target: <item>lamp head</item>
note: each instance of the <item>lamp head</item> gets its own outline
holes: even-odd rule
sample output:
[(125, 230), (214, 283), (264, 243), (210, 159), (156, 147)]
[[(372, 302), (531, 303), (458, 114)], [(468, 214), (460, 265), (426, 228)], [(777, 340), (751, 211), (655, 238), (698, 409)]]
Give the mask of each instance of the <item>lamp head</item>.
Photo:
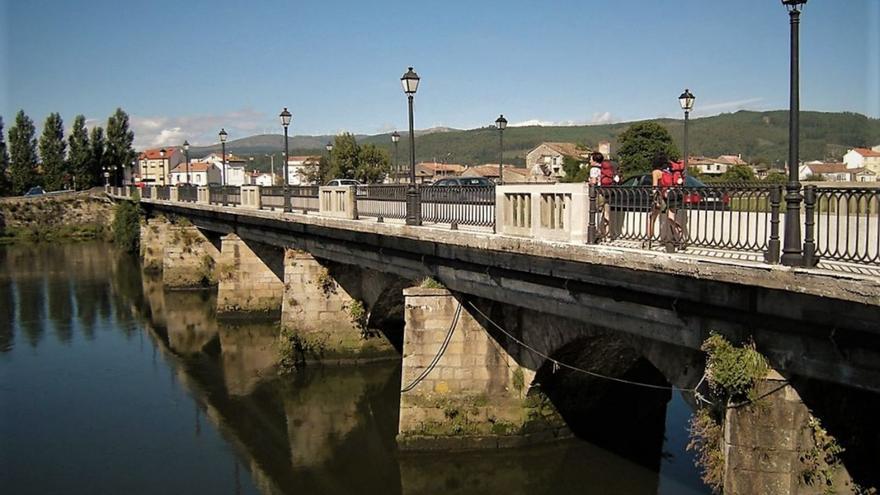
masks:
[(279, 115), (281, 119), (282, 124), (286, 129), (289, 125), (292, 117), (292, 114), (288, 111), (287, 107), (284, 107), (283, 111)]
[(413, 67), (409, 67), (407, 72), (401, 77), (401, 82), (405, 93), (409, 95), (415, 94), (419, 85), (420, 77), (414, 72)]
[(694, 105), (695, 97), (689, 90), (690, 89), (685, 89), (683, 93), (679, 96), (679, 100), (681, 107), (684, 111), (689, 112), (693, 109)]
[(391, 139), (393, 143), (395, 143), (399, 142), (400, 138), (400, 134), (396, 131), (394, 131), (391, 135)]
[(508, 122), (504, 117), (502, 113), (499, 117), (495, 122), (496, 128), (503, 131), (506, 127)]
[(219, 136), (221, 143), (225, 143), (227, 139), (228, 135), (228, 134), (225, 130), (225, 128), (222, 128), (218, 135), (220, 135)]

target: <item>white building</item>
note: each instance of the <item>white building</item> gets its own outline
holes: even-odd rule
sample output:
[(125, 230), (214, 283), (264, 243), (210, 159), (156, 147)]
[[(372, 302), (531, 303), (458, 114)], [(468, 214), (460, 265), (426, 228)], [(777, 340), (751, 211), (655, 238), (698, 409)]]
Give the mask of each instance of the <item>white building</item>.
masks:
[(277, 181), (276, 182), (277, 177), (273, 174), (268, 172), (259, 172), (255, 171), (251, 173), (251, 185), (267, 186), (271, 186), (276, 185)]
[(880, 174), (880, 144), (870, 149), (866, 148), (855, 148), (850, 150), (844, 155), (843, 160), (847, 168), (854, 169), (866, 168), (876, 174)]
[(575, 143), (559, 142), (544, 142), (529, 152), (526, 157), (526, 166), (533, 175), (542, 175), (546, 177), (557, 178), (565, 176), (563, 165), (565, 157), (568, 157), (583, 163), (582, 165), (588, 161), (589, 150), (580, 150)]
[(226, 153), (226, 168), (224, 173), (223, 168), (223, 158), (222, 153), (214, 152), (200, 159), (201, 162), (212, 163), (221, 171), (221, 177), (225, 176), (224, 184), (234, 186), (249, 185), (249, 177), (245, 169), (246, 160), (231, 153)]
[(308, 168), (317, 166), (320, 161), (320, 156), (290, 156), (288, 160), (288, 168), (287, 172), (289, 185), (312, 185), (307, 177)]
[(717, 175), (721, 175), (725, 173), (734, 166), (743, 166), (748, 164), (742, 160), (741, 155), (722, 155), (716, 158), (697, 156), (690, 156), (687, 166), (696, 168), (701, 174), (710, 176)]
[(189, 184), (201, 186), (216, 184), (220, 184), (221, 180), (220, 169), (212, 163), (204, 162), (190, 162), (188, 171), (185, 162), (172, 169), (171, 175), (171, 184), (175, 185), (187, 183), (187, 174), (189, 177)]

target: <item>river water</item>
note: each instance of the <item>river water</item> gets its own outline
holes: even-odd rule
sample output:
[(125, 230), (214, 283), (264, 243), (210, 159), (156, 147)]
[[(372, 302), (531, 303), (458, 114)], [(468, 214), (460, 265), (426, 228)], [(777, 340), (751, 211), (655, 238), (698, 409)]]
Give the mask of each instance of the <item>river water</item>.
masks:
[(690, 407), (675, 393), (667, 406), (662, 451), (646, 466), (580, 440), (510, 451), (445, 454), (403, 454), (395, 449), (400, 381), (400, 362), (365, 366), (309, 368), (291, 377), (277, 377), (275, 370), (277, 325), (271, 322), (218, 322), (214, 316), (215, 295), (209, 291), (168, 292), (156, 281), (142, 276), (136, 259), (115, 252), (110, 244), (81, 244), (0, 247), (0, 489), (5, 494), (193, 493), (230, 494), (467, 494), (562, 494), (566, 493), (677, 494), (710, 493), (700, 481), (691, 453), (685, 451)]

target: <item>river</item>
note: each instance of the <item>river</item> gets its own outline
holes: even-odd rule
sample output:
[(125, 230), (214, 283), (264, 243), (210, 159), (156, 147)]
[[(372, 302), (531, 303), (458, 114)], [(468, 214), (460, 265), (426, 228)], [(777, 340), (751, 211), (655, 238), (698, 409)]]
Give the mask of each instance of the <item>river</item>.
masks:
[(310, 367), (289, 377), (276, 375), (275, 322), (218, 322), (214, 315), (215, 293), (208, 291), (167, 292), (158, 281), (142, 275), (137, 260), (100, 242), (62, 245), (0, 246), (0, 485), (6, 494), (192, 493), (267, 494), (297, 493), (318, 494), (563, 494), (567, 493), (684, 494), (710, 493), (700, 482), (692, 453), (685, 451), (690, 407), (675, 393), (666, 410), (662, 450), (648, 467), (581, 440), (508, 451), (446, 454), (404, 454), (395, 449), (400, 381), (400, 362), (344, 367)]

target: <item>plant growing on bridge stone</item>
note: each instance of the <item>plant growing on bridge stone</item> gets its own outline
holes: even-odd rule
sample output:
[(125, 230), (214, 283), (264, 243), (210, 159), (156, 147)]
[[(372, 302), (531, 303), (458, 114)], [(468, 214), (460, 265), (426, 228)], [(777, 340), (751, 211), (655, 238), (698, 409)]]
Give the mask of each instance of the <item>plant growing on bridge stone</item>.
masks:
[(723, 437), (723, 423), (726, 410), (733, 401), (752, 403), (757, 402), (756, 384), (767, 375), (769, 368), (766, 358), (757, 351), (754, 342), (750, 342), (740, 347), (735, 346), (719, 334), (712, 333), (700, 348), (707, 354), (705, 375), (714, 399), (711, 407), (704, 405), (697, 410), (689, 423), (690, 441), (686, 449), (698, 452), (696, 463), (702, 470), (702, 480), (716, 492), (720, 492), (723, 485), (724, 466)]
[(137, 252), (140, 241), (140, 222), (141, 212), (138, 204), (131, 201), (122, 201), (117, 204), (113, 221), (112, 228), (115, 243), (123, 250), (129, 252)]
[(810, 431), (812, 447), (801, 454), (799, 458), (804, 467), (800, 475), (800, 482), (805, 486), (821, 488), (825, 494), (832, 494), (836, 492), (834, 484), (835, 474), (842, 465), (839, 455), (844, 451), (835, 438), (823, 428), (819, 419), (811, 415), (808, 421), (807, 427)]
[(426, 277), (420, 282), (419, 286), (420, 288), (431, 289), (443, 289), (446, 287), (432, 277)]
[(360, 332), (363, 338), (367, 338), (373, 335), (367, 330), (368, 314), (363, 303), (357, 300), (352, 300), (348, 307), (348, 313), (352, 323)]
[(324, 295), (328, 296), (336, 293), (336, 285), (327, 268), (321, 268), (315, 279), (318, 286)]

